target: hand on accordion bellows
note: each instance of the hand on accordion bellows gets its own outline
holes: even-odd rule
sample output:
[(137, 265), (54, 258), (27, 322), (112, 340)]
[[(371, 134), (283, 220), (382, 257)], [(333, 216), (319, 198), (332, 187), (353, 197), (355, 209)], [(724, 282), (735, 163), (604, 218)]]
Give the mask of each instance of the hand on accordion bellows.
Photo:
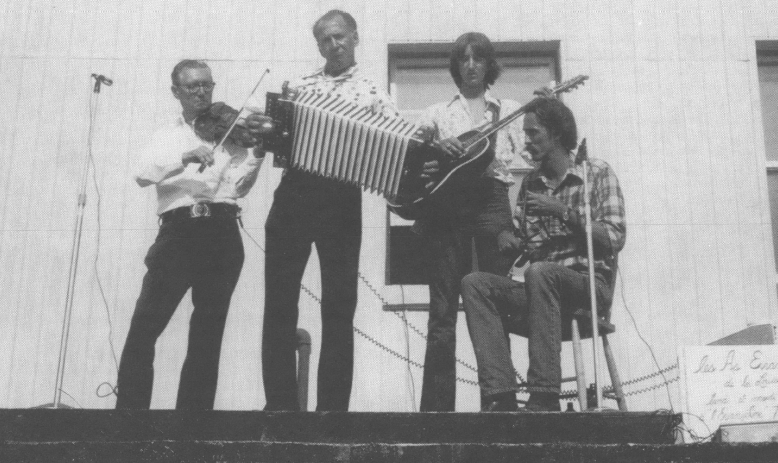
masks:
[(263, 135), (271, 133), (275, 130), (275, 125), (272, 118), (265, 115), (258, 111), (259, 112), (253, 112), (246, 117), (245, 122), (248, 131), (254, 136), (259, 138)]
[(212, 149), (204, 145), (200, 145), (200, 146), (190, 151), (183, 153), (182, 158), (182, 162), (185, 166), (191, 163), (200, 163), (209, 166), (213, 164), (213, 156)]
[(440, 171), (440, 164), (438, 160), (432, 160), (424, 163), (422, 170), (422, 178), (430, 178), (436, 174)]
[[(440, 170), (440, 164), (438, 160), (432, 160), (424, 163), (423, 166), (421, 176), (422, 179), (430, 179), (437, 174)], [(433, 181), (430, 181), (425, 184), (425, 188), (428, 190), (437, 183)]]
[(418, 127), (414, 135), (418, 139), (426, 143), (432, 143), (434, 140), (436, 129), (433, 127), (423, 125)]

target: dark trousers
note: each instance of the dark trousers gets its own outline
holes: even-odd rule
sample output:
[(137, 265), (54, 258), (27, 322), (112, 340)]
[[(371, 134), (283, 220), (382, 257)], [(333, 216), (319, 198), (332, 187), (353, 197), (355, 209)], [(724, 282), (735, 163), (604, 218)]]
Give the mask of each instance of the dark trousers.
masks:
[[(506, 332), (526, 332), (528, 337), (529, 367), (527, 373), (528, 389), (532, 392), (560, 393), (561, 367), (560, 363), (562, 328), (562, 316), (577, 309), (589, 306), (589, 282), (588, 273), (574, 270), (553, 262), (537, 262), (530, 265), (525, 272), (525, 282), (517, 282), (505, 277), (479, 272), (468, 275), (462, 281), (463, 302), (470, 335), (473, 344), (478, 366), (479, 383), (484, 396), (519, 390), (510, 354), (510, 347)], [(595, 282), (599, 312), (610, 306), (612, 292), (602, 275), (596, 274)]]
[(311, 245), (315, 244), (320, 263), (322, 292), (321, 301), (322, 341), (318, 370), (317, 411), (348, 410), (353, 377), (353, 321), (357, 300), (357, 282), (361, 236), (361, 192), (356, 188), (294, 170), (289, 170), (276, 191), (273, 204), (266, 225), (265, 302), (262, 348), (262, 369), (266, 400), (266, 410), (298, 410), (296, 367), (296, 332), (301, 280), (311, 252)]
[(237, 221), (226, 218), (203, 217), (169, 222), (161, 226), (155, 242), (149, 250), (145, 259), (147, 269), (122, 355), (118, 376), (117, 409), (146, 409), (150, 407), (154, 372), (153, 367), (156, 340), (164, 330), (185, 293), (191, 288), (194, 309), (191, 317), (187, 353), (182, 369), (176, 405), (176, 409), (213, 409), (222, 339), (230, 300), (243, 266), (244, 252)]
[(424, 224), (421, 230), (429, 238), (432, 260), (429, 269), (430, 310), (420, 411), (455, 411), (456, 358), (456, 326), (459, 303), (461, 279), (472, 271), (472, 242), (474, 242), (479, 270), (500, 275), (506, 275), (511, 265), (510, 259), (499, 252), (497, 245), (497, 236), (500, 231), (512, 228), (507, 185), (490, 178), (481, 178), (479, 191), (486, 189), (487, 194), (477, 196), (462, 204), (458, 211), (449, 217), (439, 218), (432, 223)]

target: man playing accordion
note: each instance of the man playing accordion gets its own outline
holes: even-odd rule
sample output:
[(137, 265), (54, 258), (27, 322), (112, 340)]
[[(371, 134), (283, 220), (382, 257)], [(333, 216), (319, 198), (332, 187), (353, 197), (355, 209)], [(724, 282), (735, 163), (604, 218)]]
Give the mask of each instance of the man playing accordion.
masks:
[[(262, 349), (262, 369), (266, 400), (266, 410), (298, 410), (295, 348), (300, 285), (311, 251), (311, 245), (315, 243), (321, 267), (322, 291), (322, 341), (318, 372), (317, 411), (348, 410), (353, 374), (353, 321), (357, 300), (357, 285), (362, 227), (360, 187), (287, 167), (277, 189), (266, 225), (265, 304)], [(359, 42), (356, 22), (350, 14), (335, 9), (324, 14), (312, 27), (320, 54), (327, 60), (324, 68), (292, 84), (292, 91), (336, 94), (347, 101), (393, 116), (399, 115), (388, 95), (362, 73), (355, 60), (355, 48)], [(247, 126), (255, 133), (260, 134), (264, 116), (256, 115), (247, 117)]]

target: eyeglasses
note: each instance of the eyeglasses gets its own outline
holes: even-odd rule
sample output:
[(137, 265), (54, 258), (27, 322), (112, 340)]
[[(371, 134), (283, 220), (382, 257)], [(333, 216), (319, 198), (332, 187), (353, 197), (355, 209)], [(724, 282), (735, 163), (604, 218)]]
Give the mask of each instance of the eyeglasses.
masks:
[(195, 83), (184, 85), (179, 85), (177, 86), (190, 94), (196, 94), (201, 88), (205, 93), (209, 92), (213, 90), (215, 86), (215, 82), (198, 82), (200, 83)]

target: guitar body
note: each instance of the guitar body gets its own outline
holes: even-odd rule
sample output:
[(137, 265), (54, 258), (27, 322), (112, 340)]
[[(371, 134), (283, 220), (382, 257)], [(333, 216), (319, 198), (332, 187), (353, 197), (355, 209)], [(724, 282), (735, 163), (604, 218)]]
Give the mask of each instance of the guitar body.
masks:
[[(457, 137), (466, 148), (466, 153), (459, 158), (453, 159), (432, 144), (420, 144), (409, 149), (405, 160), (397, 194), (388, 204), (390, 210), (405, 219), (414, 220), (421, 218), (440, 216), (442, 211), (456, 209), (455, 193), (468, 193), (464, 189), (473, 183), (485, 170), (494, 158), (494, 152), (490, 144), (489, 137), (525, 113), (527, 104), (510, 114), (478, 131), (469, 131)], [(589, 76), (579, 75), (549, 90), (544, 88), (540, 91), (543, 97), (552, 97), (576, 88), (587, 80)], [(432, 178), (422, 178), (424, 162), (438, 160), (441, 170)], [(425, 186), (431, 182), (431, 187)]]
[[(447, 208), (456, 207), (456, 204), (451, 204), (453, 196), (481, 176), (494, 158), (494, 152), (487, 137), (467, 148), (465, 154), (458, 158), (453, 158), (432, 144), (420, 144), (410, 149), (406, 158), (397, 196), (387, 204), (389, 209), (404, 219), (413, 220), (436, 215)], [(422, 178), (423, 163), (437, 159), (440, 170), (431, 178)], [(477, 135), (478, 131), (469, 131), (457, 137), (461, 141), (465, 141)]]

